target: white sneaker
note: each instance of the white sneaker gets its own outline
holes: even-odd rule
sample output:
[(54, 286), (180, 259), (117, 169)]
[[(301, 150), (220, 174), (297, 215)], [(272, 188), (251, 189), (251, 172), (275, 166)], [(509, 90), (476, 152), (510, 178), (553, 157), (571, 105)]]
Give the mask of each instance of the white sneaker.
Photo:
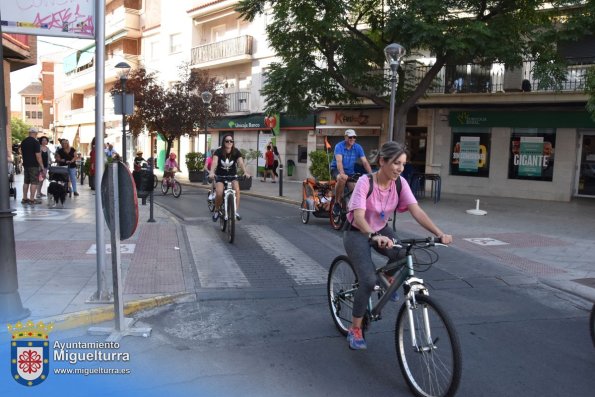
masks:
[(209, 194), (208, 199), (210, 200), (214, 200), (215, 196), (215, 194), (211, 194), (213, 193)]

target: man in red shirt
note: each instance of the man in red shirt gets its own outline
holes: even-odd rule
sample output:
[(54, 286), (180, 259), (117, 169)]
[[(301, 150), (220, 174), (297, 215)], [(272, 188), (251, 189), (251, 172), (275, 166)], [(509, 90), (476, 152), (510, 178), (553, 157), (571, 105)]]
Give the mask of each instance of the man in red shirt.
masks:
[(261, 182), (266, 182), (267, 173), (271, 175), (272, 183), (276, 183), (275, 178), (275, 176), (273, 172), (274, 164), (274, 154), (272, 150), (272, 146), (268, 144), (267, 148), (267, 152), (265, 154), (265, 165), (264, 178)]

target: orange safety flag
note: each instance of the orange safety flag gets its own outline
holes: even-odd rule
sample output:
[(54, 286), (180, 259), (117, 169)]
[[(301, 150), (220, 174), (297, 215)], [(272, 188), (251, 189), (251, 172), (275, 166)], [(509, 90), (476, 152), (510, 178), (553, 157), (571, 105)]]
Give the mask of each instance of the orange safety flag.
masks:
[(331, 145), (328, 140), (328, 138), (329, 137), (325, 136), (324, 139), (326, 149), (329, 150), (331, 149)]

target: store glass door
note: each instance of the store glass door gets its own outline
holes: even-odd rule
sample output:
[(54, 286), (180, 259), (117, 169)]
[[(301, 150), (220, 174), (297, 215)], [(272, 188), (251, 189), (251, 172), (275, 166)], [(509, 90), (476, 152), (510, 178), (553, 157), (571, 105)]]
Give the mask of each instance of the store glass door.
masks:
[(582, 133), (580, 139), (581, 143), (580, 156), (580, 165), (578, 179), (578, 185), (577, 194), (580, 196), (595, 196), (595, 132), (591, 133)]

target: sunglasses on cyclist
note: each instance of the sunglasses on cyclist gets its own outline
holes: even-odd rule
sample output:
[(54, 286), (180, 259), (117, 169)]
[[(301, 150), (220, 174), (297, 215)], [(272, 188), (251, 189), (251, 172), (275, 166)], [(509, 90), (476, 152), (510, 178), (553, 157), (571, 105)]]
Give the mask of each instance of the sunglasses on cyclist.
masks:
[(228, 143), (232, 143), (235, 141), (231, 140), (226, 140), (223, 142)]
[(348, 137), (349, 140), (356, 140), (356, 137)]

